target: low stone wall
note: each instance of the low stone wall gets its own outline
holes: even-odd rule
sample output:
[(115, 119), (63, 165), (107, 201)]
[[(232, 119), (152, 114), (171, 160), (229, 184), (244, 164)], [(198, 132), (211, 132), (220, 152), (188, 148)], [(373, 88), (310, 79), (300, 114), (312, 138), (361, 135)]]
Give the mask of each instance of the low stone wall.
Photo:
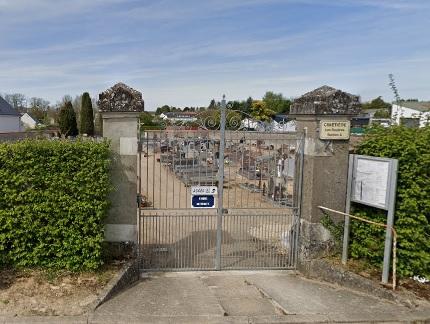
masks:
[(59, 130), (37, 130), (21, 132), (12, 132), (0, 133), (0, 142), (15, 141), (30, 138), (50, 138), (55, 136), (59, 134)]

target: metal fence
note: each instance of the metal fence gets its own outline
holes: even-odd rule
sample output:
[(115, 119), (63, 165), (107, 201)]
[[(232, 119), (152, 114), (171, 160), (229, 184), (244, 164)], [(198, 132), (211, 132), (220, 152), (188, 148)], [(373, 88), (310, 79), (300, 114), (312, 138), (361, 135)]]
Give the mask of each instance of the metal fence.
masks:
[[(303, 139), (298, 133), (277, 133), (252, 131), (241, 129), (225, 129), (225, 121), (229, 114), (222, 110), (220, 129), (212, 130), (208, 129), (188, 130), (177, 129), (142, 132), (139, 154), (139, 188), (140, 192), (139, 223), (139, 249), (143, 268), (147, 270), (181, 270), (294, 268), (297, 260), (297, 249), (299, 234), (301, 175), (303, 159)], [(217, 186), (218, 190), (214, 208), (192, 208), (191, 187), (198, 186)]]

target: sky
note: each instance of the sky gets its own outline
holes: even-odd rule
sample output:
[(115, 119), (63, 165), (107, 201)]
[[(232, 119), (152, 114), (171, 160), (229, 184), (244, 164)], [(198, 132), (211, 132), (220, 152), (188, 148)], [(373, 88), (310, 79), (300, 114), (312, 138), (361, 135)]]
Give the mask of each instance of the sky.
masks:
[(0, 93), (23, 93), (29, 97), (42, 97), (55, 104), (65, 95), (75, 96), (87, 90), (93, 97), (118, 82), (123, 82), (143, 93), (146, 111), (165, 104), (181, 107), (190, 106), (207, 106), (212, 98), (219, 100), (224, 93), (228, 100), (243, 100), (250, 96), (256, 99), (261, 98), (266, 91), (273, 91), (292, 98), (297, 97), (322, 85), (329, 85), (360, 96), (365, 101), (380, 96), (389, 101), (395, 100), (388, 84), (388, 74), (393, 72), (401, 98), (430, 99), (430, 0), (87, 0), (0, 0)]

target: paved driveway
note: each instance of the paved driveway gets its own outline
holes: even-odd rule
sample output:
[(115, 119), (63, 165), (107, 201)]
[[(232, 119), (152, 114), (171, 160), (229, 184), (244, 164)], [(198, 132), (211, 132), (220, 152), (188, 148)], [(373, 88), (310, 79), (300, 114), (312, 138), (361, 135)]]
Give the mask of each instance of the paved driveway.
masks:
[(277, 323), (300, 322), (405, 322), (430, 320), (430, 305), (423, 305), (414, 309), (331, 285), (305, 279), (291, 272), (285, 271), (244, 272), (239, 271), (226, 271), (222, 272), (198, 272), (152, 273), (135, 285), (99, 307), (87, 320), (91, 323)]

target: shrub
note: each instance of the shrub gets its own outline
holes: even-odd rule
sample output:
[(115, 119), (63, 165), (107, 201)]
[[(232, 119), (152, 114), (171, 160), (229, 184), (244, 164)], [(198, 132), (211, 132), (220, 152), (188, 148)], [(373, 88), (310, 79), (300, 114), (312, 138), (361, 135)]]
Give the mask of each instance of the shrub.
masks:
[[(399, 163), (395, 218), (394, 225), (398, 234), (398, 271), (400, 276), (422, 275), (430, 278), (430, 144), (430, 127), (415, 129), (396, 126), (397, 127), (384, 128), (378, 127), (369, 129), (365, 138), (358, 148), (358, 154), (392, 158), (398, 159)], [(380, 266), (382, 264), (385, 229), (355, 221), (351, 221), (351, 256), (357, 258), (365, 258), (371, 262)], [(386, 220), (386, 212), (360, 205), (354, 205), (354, 213), (385, 224)]]
[(109, 144), (105, 142), (97, 143), (90, 141), (72, 141), (26, 140), (21, 142), (0, 144), (0, 264), (19, 267), (27, 267), (32, 266), (73, 270), (73, 271), (95, 269), (102, 264), (103, 221), (108, 208), (107, 196), (110, 189), (109, 168), (110, 161)]

